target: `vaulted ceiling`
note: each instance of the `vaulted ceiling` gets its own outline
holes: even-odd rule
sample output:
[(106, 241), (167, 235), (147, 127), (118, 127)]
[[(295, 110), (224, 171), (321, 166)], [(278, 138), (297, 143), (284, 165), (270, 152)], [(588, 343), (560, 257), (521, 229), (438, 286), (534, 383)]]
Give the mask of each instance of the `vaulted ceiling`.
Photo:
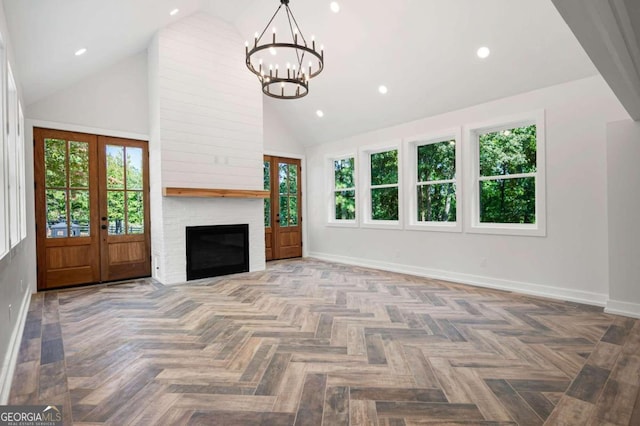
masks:
[[(397, 0), (386, 2), (366, 0), (343, 0), (339, 14), (331, 12), (328, 0), (291, 0), (290, 5), (305, 36), (312, 34), (325, 45), (326, 71), (311, 82), (310, 95), (298, 101), (266, 100), (267, 106), (274, 109), (302, 143), (313, 144), (336, 140), (352, 135), (596, 74), (596, 69), (550, 0)], [(234, 24), (245, 38), (251, 39), (255, 31), (261, 31), (279, 4), (279, 0), (3, 0), (8, 24), (27, 105), (54, 93), (107, 66), (144, 50), (155, 32), (175, 20), (199, 11), (209, 13)], [(480, 46), (488, 46), (493, 54), (483, 61), (475, 53)], [(79, 58), (73, 55), (81, 46), (89, 51)], [(390, 91), (385, 95), (378, 94), (378, 86), (384, 84)], [(180, 8), (178, 15), (169, 16), (169, 10)], [(324, 111), (323, 119), (316, 115), (317, 109)]]

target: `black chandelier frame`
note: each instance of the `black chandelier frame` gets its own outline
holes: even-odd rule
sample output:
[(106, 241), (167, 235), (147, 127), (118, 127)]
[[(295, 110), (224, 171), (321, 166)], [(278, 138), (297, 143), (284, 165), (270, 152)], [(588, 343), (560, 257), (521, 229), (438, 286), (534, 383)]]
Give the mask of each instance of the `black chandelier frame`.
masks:
[[(252, 73), (256, 75), (261, 83), (263, 93), (270, 97), (280, 99), (299, 99), (309, 94), (309, 80), (322, 72), (324, 68), (324, 51), (322, 47), (318, 53), (314, 39), (309, 47), (289, 6), (289, 0), (280, 0), (280, 4), (276, 11), (259, 36), (256, 34), (253, 45), (246, 44), (246, 66)], [(268, 51), (272, 49), (290, 49), (295, 51), (297, 64), (284, 70), (280, 70), (277, 64), (275, 69), (265, 69), (265, 65), (260, 60), (257, 68), (252, 61), (252, 57), (262, 51)], [(293, 43), (285, 42), (277, 42), (275, 31), (271, 43), (259, 44), (283, 6), (286, 12)], [(306, 55), (310, 55), (317, 60), (318, 65), (315, 70), (310, 66), (305, 69), (303, 65)], [(284, 88), (292, 84), (295, 88), (294, 93), (287, 93)], [(298, 43), (298, 35), (301, 39), (302, 44)], [(275, 86), (280, 86), (279, 90)]]

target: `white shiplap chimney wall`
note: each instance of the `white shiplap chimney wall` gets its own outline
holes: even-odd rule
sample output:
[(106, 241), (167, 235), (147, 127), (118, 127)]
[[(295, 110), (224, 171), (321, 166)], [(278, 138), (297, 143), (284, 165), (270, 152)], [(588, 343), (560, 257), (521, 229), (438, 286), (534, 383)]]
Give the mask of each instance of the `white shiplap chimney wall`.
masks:
[(263, 213), (263, 200), (206, 199), (162, 197), (162, 187), (250, 189), (262, 189), (263, 133), (263, 103), (259, 84), (244, 66), (244, 41), (231, 25), (203, 13), (189, 16), (162, 30), (156, 35), (149, 49), (150, 139), (150, 160), (152, 239), (154, 277), (167, 284), (186, 281), (185, 226), (198, 226), (248, 223), (250, 236), (250, 270), (261, 270), (265, 268)]

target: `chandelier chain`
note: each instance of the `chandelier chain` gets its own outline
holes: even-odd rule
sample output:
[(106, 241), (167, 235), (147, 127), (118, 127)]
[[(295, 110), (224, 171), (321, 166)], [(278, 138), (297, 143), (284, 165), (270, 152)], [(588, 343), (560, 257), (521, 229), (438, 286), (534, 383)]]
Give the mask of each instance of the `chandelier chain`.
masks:
[[(260, 35), (257, 39), (258, 43), (261, 40), (265, 33), (271, 25), (273, 21), (276, 17), (282, 7), (283, 4), (281, 4), (277, 9), (276, 11)], [(288, 5), (287, 8), (288, 10)]]
[[(300, 78), (302, 71), (303, 64), (304, 58), (304, 51), (301, 58), (299, 49), (295, 49), (296, 56), (298, 60), (298, 69), (296, 75), (297, 78)], [(293, 27), (291, 20), (293, 15), (290, 10), (288, 5), (286, 5), (286, 11), (289, 24), (290, 31), (292, 39), (296, 39), (295, 38)], [(296, 29), (305, 43), (304, 36), (302, 36), (301, 32), (296, 23)], [(295, 23), (295, 17), (294, 20)]]

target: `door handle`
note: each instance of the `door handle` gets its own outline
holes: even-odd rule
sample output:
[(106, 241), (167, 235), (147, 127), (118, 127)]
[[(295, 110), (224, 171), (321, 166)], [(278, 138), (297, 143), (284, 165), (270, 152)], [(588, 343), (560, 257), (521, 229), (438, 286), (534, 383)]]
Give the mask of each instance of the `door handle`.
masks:
[(107, 225), (103, 224), (102, 226), (101, 224), (101, 229), (106, 230), (107, 229)]

